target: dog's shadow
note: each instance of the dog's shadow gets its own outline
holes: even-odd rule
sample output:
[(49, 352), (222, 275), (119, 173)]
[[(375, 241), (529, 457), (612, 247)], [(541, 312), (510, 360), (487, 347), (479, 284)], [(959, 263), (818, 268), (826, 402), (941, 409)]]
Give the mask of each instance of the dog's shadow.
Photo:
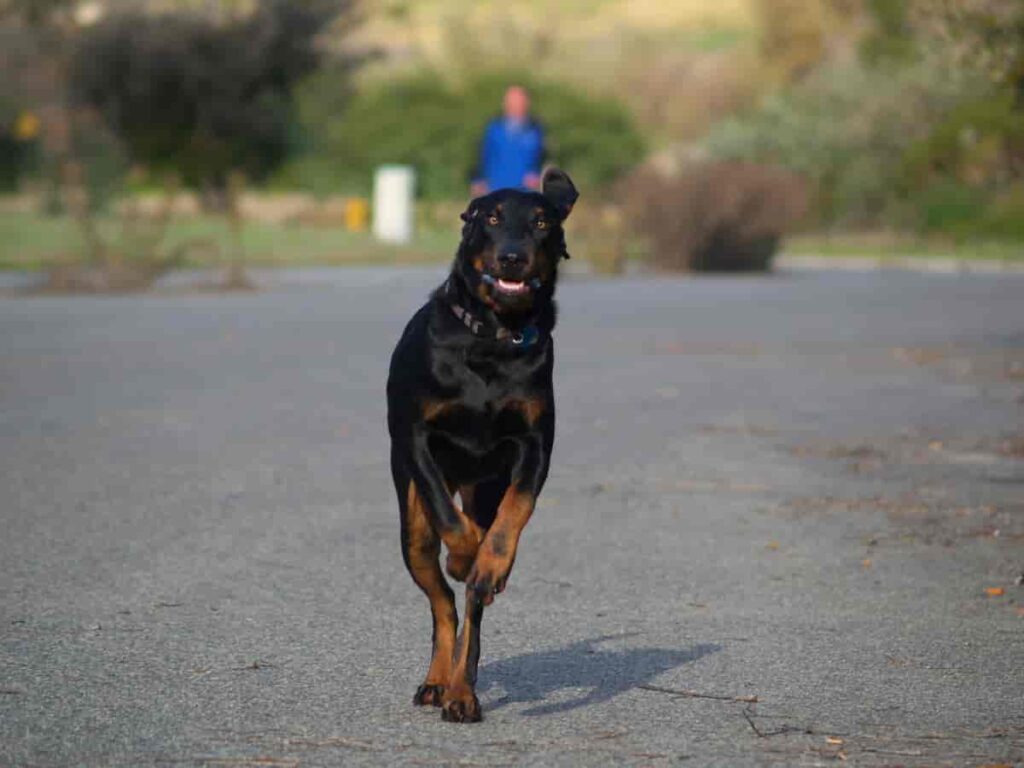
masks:
[[(580, 641), (559, 649), (526, 654), (490, 662), (480, 668), (478, 693), (484, 694), (494, 688), (501, 688), (505, 695), (485, 705), (488, 710), (495, 710), (511, 703), (541, 703), (524, 711), (522, 715), (533, 716), (555, 714), (607, 701), (620, 694), (650, 682), (658, 675), (720, 650), (719, 644), (700, 644), (681, 649), (658, 648), (640, 648), (621, 650), (603, 650), (597, 647), (601, 642), (631, 636), (634, 632), (626, 635), (604, 636)], [(589, 689), (584, 695), (565, 701), (542, 703), (560, 689)]]

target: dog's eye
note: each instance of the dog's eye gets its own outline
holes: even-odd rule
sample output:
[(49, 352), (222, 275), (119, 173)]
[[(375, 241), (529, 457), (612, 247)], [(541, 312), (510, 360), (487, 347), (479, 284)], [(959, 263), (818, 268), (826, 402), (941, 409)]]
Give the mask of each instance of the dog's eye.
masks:
[(545, 229), (549, 226), (548, 225), (547, 221), (543, 220), (538, 220), (536, 223), (536, 227), (541, 230)]
[(493, 214), (489, 216), (487, 221), (490, 226), (496, 226), (499, 222), (499, 218)]

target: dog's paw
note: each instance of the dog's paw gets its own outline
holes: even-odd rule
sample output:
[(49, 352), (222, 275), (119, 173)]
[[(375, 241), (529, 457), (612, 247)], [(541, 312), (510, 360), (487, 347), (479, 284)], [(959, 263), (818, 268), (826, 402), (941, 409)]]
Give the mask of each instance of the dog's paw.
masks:
[(475, 593), (478, 599), (486, 606), (493, 602), (494, 596), (502, 592), (505, 588), (510, 568), (507, 562), (494, 558), (478, 557), (466, 580), (467, 588)]
[(478, 700), (474, 692), (467, 688), (451, 692), (446, 692), (442, 699), (442, 719), (447, 722), (464, 723), (480, 722), (482, 718), (482, 711)]
[(413, 701), (414, 705), (421, 706), (431, 706), (440, 707), (442, 703), (442, 699), (444, 692), (444, 686), (437, 684), (422, 684), (417, 690), (414, 696)]

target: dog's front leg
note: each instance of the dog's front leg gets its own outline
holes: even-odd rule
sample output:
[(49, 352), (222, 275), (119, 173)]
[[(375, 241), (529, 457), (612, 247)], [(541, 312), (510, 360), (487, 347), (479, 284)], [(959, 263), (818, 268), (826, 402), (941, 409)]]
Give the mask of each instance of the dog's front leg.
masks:
[(519, 538), (533, 511), (536, 499), (547, 476), (549, 460), (542, 435), (524, 437), (519, 444), (519, 453), (512, 475), (512, 482), (500, 502), (494, 521), (482, 542), (467, 580), (465, 617), (459, 638), (451, 677), (442, 697), (442, 715), (445, 720), (457, 722), (476, 722), (483, 718), (475, 691), (480, 650), (480, 627), (485, 606), (491, 603), (495, 594), (503, 590), (514, 561)]
[(520, 537), (534, 510), (536, 501), (547, 475), (549, 459), (541, 434), (526, 436), (519, 442), (519, 456), (512, 474), (512, 480), (499, 505), (494, 521), (480, 545), (474, 564), (466, 581), (467, 587), (478, 596), (483, 605), (490, 605), (495, 595), (503, 591), (514, 562)]
[(483, 530), (455, 504), (447, 484), (429, 449), (427, 432), (424, 428), (413, 431), (411, 443), (412, 466), (410, 470), (425, 504), (425, 509), (432, 525), (452, 556), (459, 559), (473, 561), (483, 537)]

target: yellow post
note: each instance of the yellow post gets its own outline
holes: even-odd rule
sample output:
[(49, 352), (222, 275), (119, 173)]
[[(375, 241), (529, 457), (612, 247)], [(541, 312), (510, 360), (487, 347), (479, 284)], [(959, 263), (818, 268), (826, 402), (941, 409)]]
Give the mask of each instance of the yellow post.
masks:
[(369, 220), (369, 206), (368, 202), (365, 198), (353, 197), (345, 200), (344, 213), (344, 222), (346, 230), (350, 232), (366, 232)]

